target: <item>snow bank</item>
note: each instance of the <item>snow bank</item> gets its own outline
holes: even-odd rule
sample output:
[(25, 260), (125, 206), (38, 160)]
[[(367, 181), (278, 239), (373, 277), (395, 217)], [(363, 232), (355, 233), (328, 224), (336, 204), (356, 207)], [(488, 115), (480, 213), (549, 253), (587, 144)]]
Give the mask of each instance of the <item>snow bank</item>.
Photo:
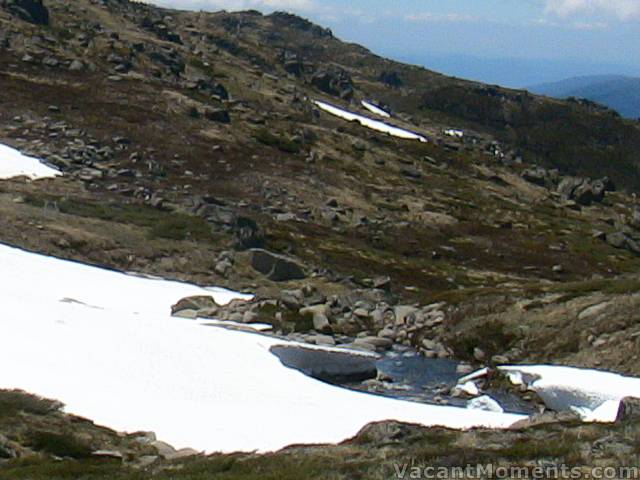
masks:
[(30, 253), (0, 244), (0, 297), (2, 301), (0, 335), (0, 388), (17, 388), (64, 402), (68, 411), (122, 431), (150, 430), (177, 447), (191, 447), (209, 452), (270, 451), (295, 443), (339, 442), (354, 435), (366, 423), (388, 419), (465, 429), (474, 426), (507, 427), (524, 416), (406, 402), (351, 391), (319, 382), (285, 366), (269, 351), (271, 347), (290, 343), (255, 333), (205, 326), (194, 321), (170, 317), (170, 306), (184, 296), (210, 294), (220, 303), (248, 296), (221, 289), (206, 289), (187, 284), (133, 276)]
[(0, 143), (0, 179), (6, 179), (19, 176), (25, 176), (34, 179), (55, 177), (61, 175), (61, 172), (44, 164), (38, 159), (26, 156), (22, 154), (17, 150)]
[(372, 103), (369, 102), (365, 100), (361, 100), (361, 105), (366, 109), (375, 114), (384, 118), (390, 118), (391, 116), (388, 112)]
[(498, 367), (501, 371), (505, 372), (513, 383), (517, 385), (525, 384), (529, 388), (537, 393), (549, 408), (558, 411), (572, 410), (580, 414), (585, 421), (611, 422), (615, 420), (620, 401), (625, 397), (635, 397), (640, 398), (640, 379), (602, 371), (559, 366), (543, 365), (531, 366), (506, 366)]
[(410, 131), (402, 129), (398, 127), (392, 126), (380, 121), (371, 119), (342, 109), (321, 101), (314, 101), (314, 104), (324, 111), (348, 121), (356, 121), (365, 127), (403, 139), (418, 140), (421, 142), (425, 142), (429, 141), (425, 137)]

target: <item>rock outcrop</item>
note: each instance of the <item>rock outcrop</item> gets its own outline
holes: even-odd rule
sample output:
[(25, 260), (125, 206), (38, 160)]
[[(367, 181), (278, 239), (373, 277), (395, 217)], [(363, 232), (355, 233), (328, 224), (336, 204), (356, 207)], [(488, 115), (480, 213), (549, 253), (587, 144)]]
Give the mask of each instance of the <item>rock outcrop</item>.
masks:
[(253, 249), (251, 252), (251, 265), (257, 271), (268, 277), (270, 280), (278, 282), (304, 279), (306, 275), (304, 266), (296, 260), (286, 256), (273, 253), (263, 249)]
[(49, 11), (42, 1), (44, 0), (0, 0), (0, 7), (8, 10), (11, 14), (15, 15), (21, 19), (28, 22), (39, 25), (49, 25), (50, 21)]

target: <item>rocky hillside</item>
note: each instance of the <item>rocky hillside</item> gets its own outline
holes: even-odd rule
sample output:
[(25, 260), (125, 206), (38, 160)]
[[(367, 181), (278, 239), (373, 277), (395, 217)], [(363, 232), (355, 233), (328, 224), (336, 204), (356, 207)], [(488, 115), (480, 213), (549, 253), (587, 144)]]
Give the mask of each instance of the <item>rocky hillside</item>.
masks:
[[(383, 350), (396, 343), (411, 346), (429, 356), (454, 357), (480, 363), (547, 361), (640, 374), (637, 271), (640, 266), (640, 211), (636, 203), (640, 125), (590, 103), (562, 101), (451, 78), (375, 56), (362, 47), (341, 42), (329, 31), (290, 14), (180, 12), (122, 0), (0, 0), (0, 142), (42, 159), (63, 172), (63, 177), (36, 181), (19, 178), (0, 181), (0, 241), (44, 253), (110, 267), (256, 292), (259, 298), (250, 305), (233, 305), (214, 314), (235, 321), (272, 323), (277, 334), (295, 334), (310, 342), (359, 344), (360, 348)], [(428, 138), (428, 143), (398, 138), (343, 120), (317, 107), (315, 99), (374, 118), (360, 103), (365, 99), (392, 113), (388, 123)]]

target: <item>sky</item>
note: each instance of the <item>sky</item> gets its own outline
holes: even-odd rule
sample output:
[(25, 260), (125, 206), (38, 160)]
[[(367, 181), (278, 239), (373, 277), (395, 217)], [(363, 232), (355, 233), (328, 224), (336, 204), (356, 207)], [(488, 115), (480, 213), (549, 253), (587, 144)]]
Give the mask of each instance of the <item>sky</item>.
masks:
[(299, 14), (331, 29), (340, 39), (361, 44), (378, 54), (458, 76), (518, 87), (580, 75), (597, 74), (619, 74), (640, 76), (640, 0), (348, 0), (151, 0), (155, 4), (173, 8), (203, 10), (233, 10), (254, 9), (266, 12), (284, 10)]

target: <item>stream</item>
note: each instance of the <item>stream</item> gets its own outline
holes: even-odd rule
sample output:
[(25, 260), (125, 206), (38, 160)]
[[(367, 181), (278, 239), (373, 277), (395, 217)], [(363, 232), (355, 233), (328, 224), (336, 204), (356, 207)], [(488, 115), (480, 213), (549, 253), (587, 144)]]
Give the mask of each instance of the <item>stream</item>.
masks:
[[(385, 354), (376, 364), (379, 373), (378, 379), (353, 382), (339, 383), (342, 387), (393, 398), (421, 403), (440, 404), (464, 407), (469, 403), (467, 399), (451, 396), (448, 392), (457, 384), (457, 380), (464, 375), (456, 371), (461, 362), (449, 359), (430, 359), (418, 354), (411, 349), (395, 346), (393, 350)], [(534, 413), (534, 407), (514, 394), (508, 392), (493, 390), (487, 390), (482, 395), (489, 395), (501, 405), (505, 412), (527, 414)]]

